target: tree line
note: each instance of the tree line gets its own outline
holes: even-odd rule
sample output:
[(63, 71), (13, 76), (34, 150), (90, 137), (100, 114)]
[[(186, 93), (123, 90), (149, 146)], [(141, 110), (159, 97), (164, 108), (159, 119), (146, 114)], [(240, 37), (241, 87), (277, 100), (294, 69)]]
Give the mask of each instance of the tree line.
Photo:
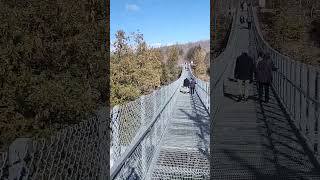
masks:
[(196, 77), (206, 81), (210, 80), (209, 79), (209, 72), (210, 68), (209, 64), (210, 58), (210, 52), (206, 52), (200, 45), (192, 47), (187, 51), (187, 52), (184, 58), (190, 61), (193, 61), (194, 65), (192, 66), (193, 72)]
[(262, 29), (266, 38), (272, 47), (273, 47), (282, 53), (295, 59), (308, 64), (316, 65), (320, 66), (320, 58), (318, 54), (320, 45), (320, 3), (316, 0), (274, 0), (266, 2), (266, 7), (272, 11), (262, 12), (259, 13), (259, 19), (262, 25)]
[(132, 101), (142, 95), (148, 94), (164, 85), (168, 84), (180, 77), (181, 70), (178, 66), (178, 60), (181, 55), (181, 49), (176, 46), (170, 47), (166, 52), (162, 52), (160, 49), (149, 47), (145, 41), (143, 35), (139, 32), (134, 32), (128, 35), (122, 30), (116, 32), (116, 38), (113, 44), (114, 50), (110, 56), (111, 98), (111, 106), (123, 104), (127, 102)]
[(106, 105), (108, 100), (107, 93), (108, 78), (106, 76), (108, 69), (107, 59), (108, 51), (105, 43), (107, 39), (106, 26), (108, 17), (106, 11), (109, 1), (102, 2), (98, 0), (88, 1), (84, 0), (70, 1), (59, 0), (55, 1), (48, 0), (36, 1), (21, 1), (1, 0), (0, 5), (0, 106), (0, 149), (19, 136), (45, 136), (56, 130), (85, 119), (100, 105)]

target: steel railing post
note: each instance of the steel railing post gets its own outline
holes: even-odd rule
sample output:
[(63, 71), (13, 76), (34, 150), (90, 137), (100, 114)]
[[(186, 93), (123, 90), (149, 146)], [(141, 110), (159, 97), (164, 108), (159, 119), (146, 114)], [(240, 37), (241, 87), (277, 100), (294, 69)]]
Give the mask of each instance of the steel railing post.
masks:
[[(147, 166), (146, 162), (147, 158), (146, 147), (146, 141), (144, 140), (142, 140), (141, 147), (141, 162), (142, 172), (145, 173), (146, 173)], [(146, 108), (145, 97), (143, 94), (140, 98), (141, 106), (141, 113), (140, 111), (141, 119), (141, 123), (142, 127), (146, 127), (147, 126), (146, 113)]]
[(311, 130), (309, 126), (311, 123), (309, 116), (310, 108), (309, 99), (308, 99), (310, 96), (310, 68), (306, 66), (307, 68), (307, 89), (305, 90), (307, 90), (306, 94), (307, 92), (307, 97), (305, 98), (306, 104), (306, 111), (305, 109), (306, 113), (307, 129), (307, 133), (308, 135), (309, 131), (311, 131)]
[(156, 118), (157, 112), (157, 96), (156, 91), (153, 91), (152, 95), (153, 97), (153, 119)]
[(295, 114), (294, 117), (295, 122), (297, 123), (297, 119), (299, 119), (299, 109), (298, 105), (299, 99), (299, 92), (297, 88), (295, 88), (298, 86), (299, 82), (298, 77), (299, 79), (298, 70), (299, 72), (298, 65), (298, 64), (295, 60), (294, 65), (294, 83), (296, 87), (294, 88), (294, 114)]
[[(316, 155), (318, 155), (319, 147), (319, 142), (318, 142), (320, 137), (319, 134), (320, 134), (319, 131), (319, 105), (317, 102), (315, 105), (315, 134), (316, 140), (314, 146), (314, 151)], [(320, 92), (319, 85), (320, 85), (319, 78), (319, 73), (317, 70), (315, 80), (315, 101), (316, 99), (318, 103), (319, 101), (319, 90)]]
[(119, 112), (120, 108), (117, 104), (117, 106), (114, 106), (112, 110), (112, 143), (113, 143), (111, 148), (114, 147), (114, 150), (113, 148), (116, 158), (114, 159), (118, 159), (118, 158), (121, 154), (121, 147), (119, 134), (120, 126), (120, 114)]
[[(301, 124), (302, 112), (302, 95), (300, 91), (299, 92), (299, 129), (302, 130)], [(299, 69), (299, 78), (300, 76), (299, 81), (299, 87), (301, 90), (302, 86), (302, 64), (300, 64)]]

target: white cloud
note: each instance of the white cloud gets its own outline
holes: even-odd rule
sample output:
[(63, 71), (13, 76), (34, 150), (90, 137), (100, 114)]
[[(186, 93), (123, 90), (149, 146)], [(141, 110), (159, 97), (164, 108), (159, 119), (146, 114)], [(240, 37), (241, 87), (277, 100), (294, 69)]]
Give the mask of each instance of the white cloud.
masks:
[(129, 11), (137, 11), (141, 8), (135, 4), (126, 4), (126, 10)]
[(160, 43), (155, 43), (151, 44), (151, 46), (152, 47), (156, 48), (161, 47), (162, 44)]
[(166, 46), (171, 46), (175, 44), (176, 43), (167, 43)]

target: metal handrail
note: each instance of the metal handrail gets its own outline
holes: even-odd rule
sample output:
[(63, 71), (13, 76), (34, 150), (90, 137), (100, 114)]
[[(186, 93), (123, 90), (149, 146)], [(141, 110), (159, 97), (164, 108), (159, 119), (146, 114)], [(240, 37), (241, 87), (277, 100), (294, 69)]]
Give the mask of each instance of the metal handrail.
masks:
[(160, 111), (154, 119), (150, 122), (148, 126), (142, 129), (140, 133), (137, 137), (136, 136), (134, 141), (133, 139), (133, 143), (131, 143), (127, 149), (121, 157), (117, 162), (112, 168), (110, 174), (110, 178), (113, 179), (114, 179), (119, 172), (126, 161), (133, 153), (146, 136), (150, 131), (159, 118), (159, 117), (164, 110), (172, 99), (176, 92), (177, 92), (178, 88), (177, 88), (173, 94), (163, 107), (162, 107)]

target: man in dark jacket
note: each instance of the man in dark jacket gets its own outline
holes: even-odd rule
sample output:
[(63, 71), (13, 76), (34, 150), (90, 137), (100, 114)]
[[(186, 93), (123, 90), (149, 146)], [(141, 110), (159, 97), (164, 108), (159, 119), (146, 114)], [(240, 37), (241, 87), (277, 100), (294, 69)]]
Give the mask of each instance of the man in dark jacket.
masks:
[(265, 102), (268, 103), (269, 99), (269, 89), (271, 82), (272, 84), (273, 78), (272, 71), (273, 71), (277, 70), (272, 60), (271, 59), (269, 54), (266, 54), (263, 59), (257, 63), (256, 70), (255, 70), (257, 82), (258, 82), (258, 89), (260, 102), (262, 99), (263, 91), (264, 89), (265, 95)]
[(188, 78), (185, 78), (183, 84), (184, 87), (189, 87), (190, 82)]
[(249, 83), (251, 84), (253, 80), (254, 63), (253, 60), (248, 54), (247, 50), (246, 50), (237, 58), (234, 73), (234, 78), (237, 79), (238, 79), (240, 95), (238, 101), (242, 101), (240, 100), (243, 99), (246, 101), (247, 101), (249, 92)]

